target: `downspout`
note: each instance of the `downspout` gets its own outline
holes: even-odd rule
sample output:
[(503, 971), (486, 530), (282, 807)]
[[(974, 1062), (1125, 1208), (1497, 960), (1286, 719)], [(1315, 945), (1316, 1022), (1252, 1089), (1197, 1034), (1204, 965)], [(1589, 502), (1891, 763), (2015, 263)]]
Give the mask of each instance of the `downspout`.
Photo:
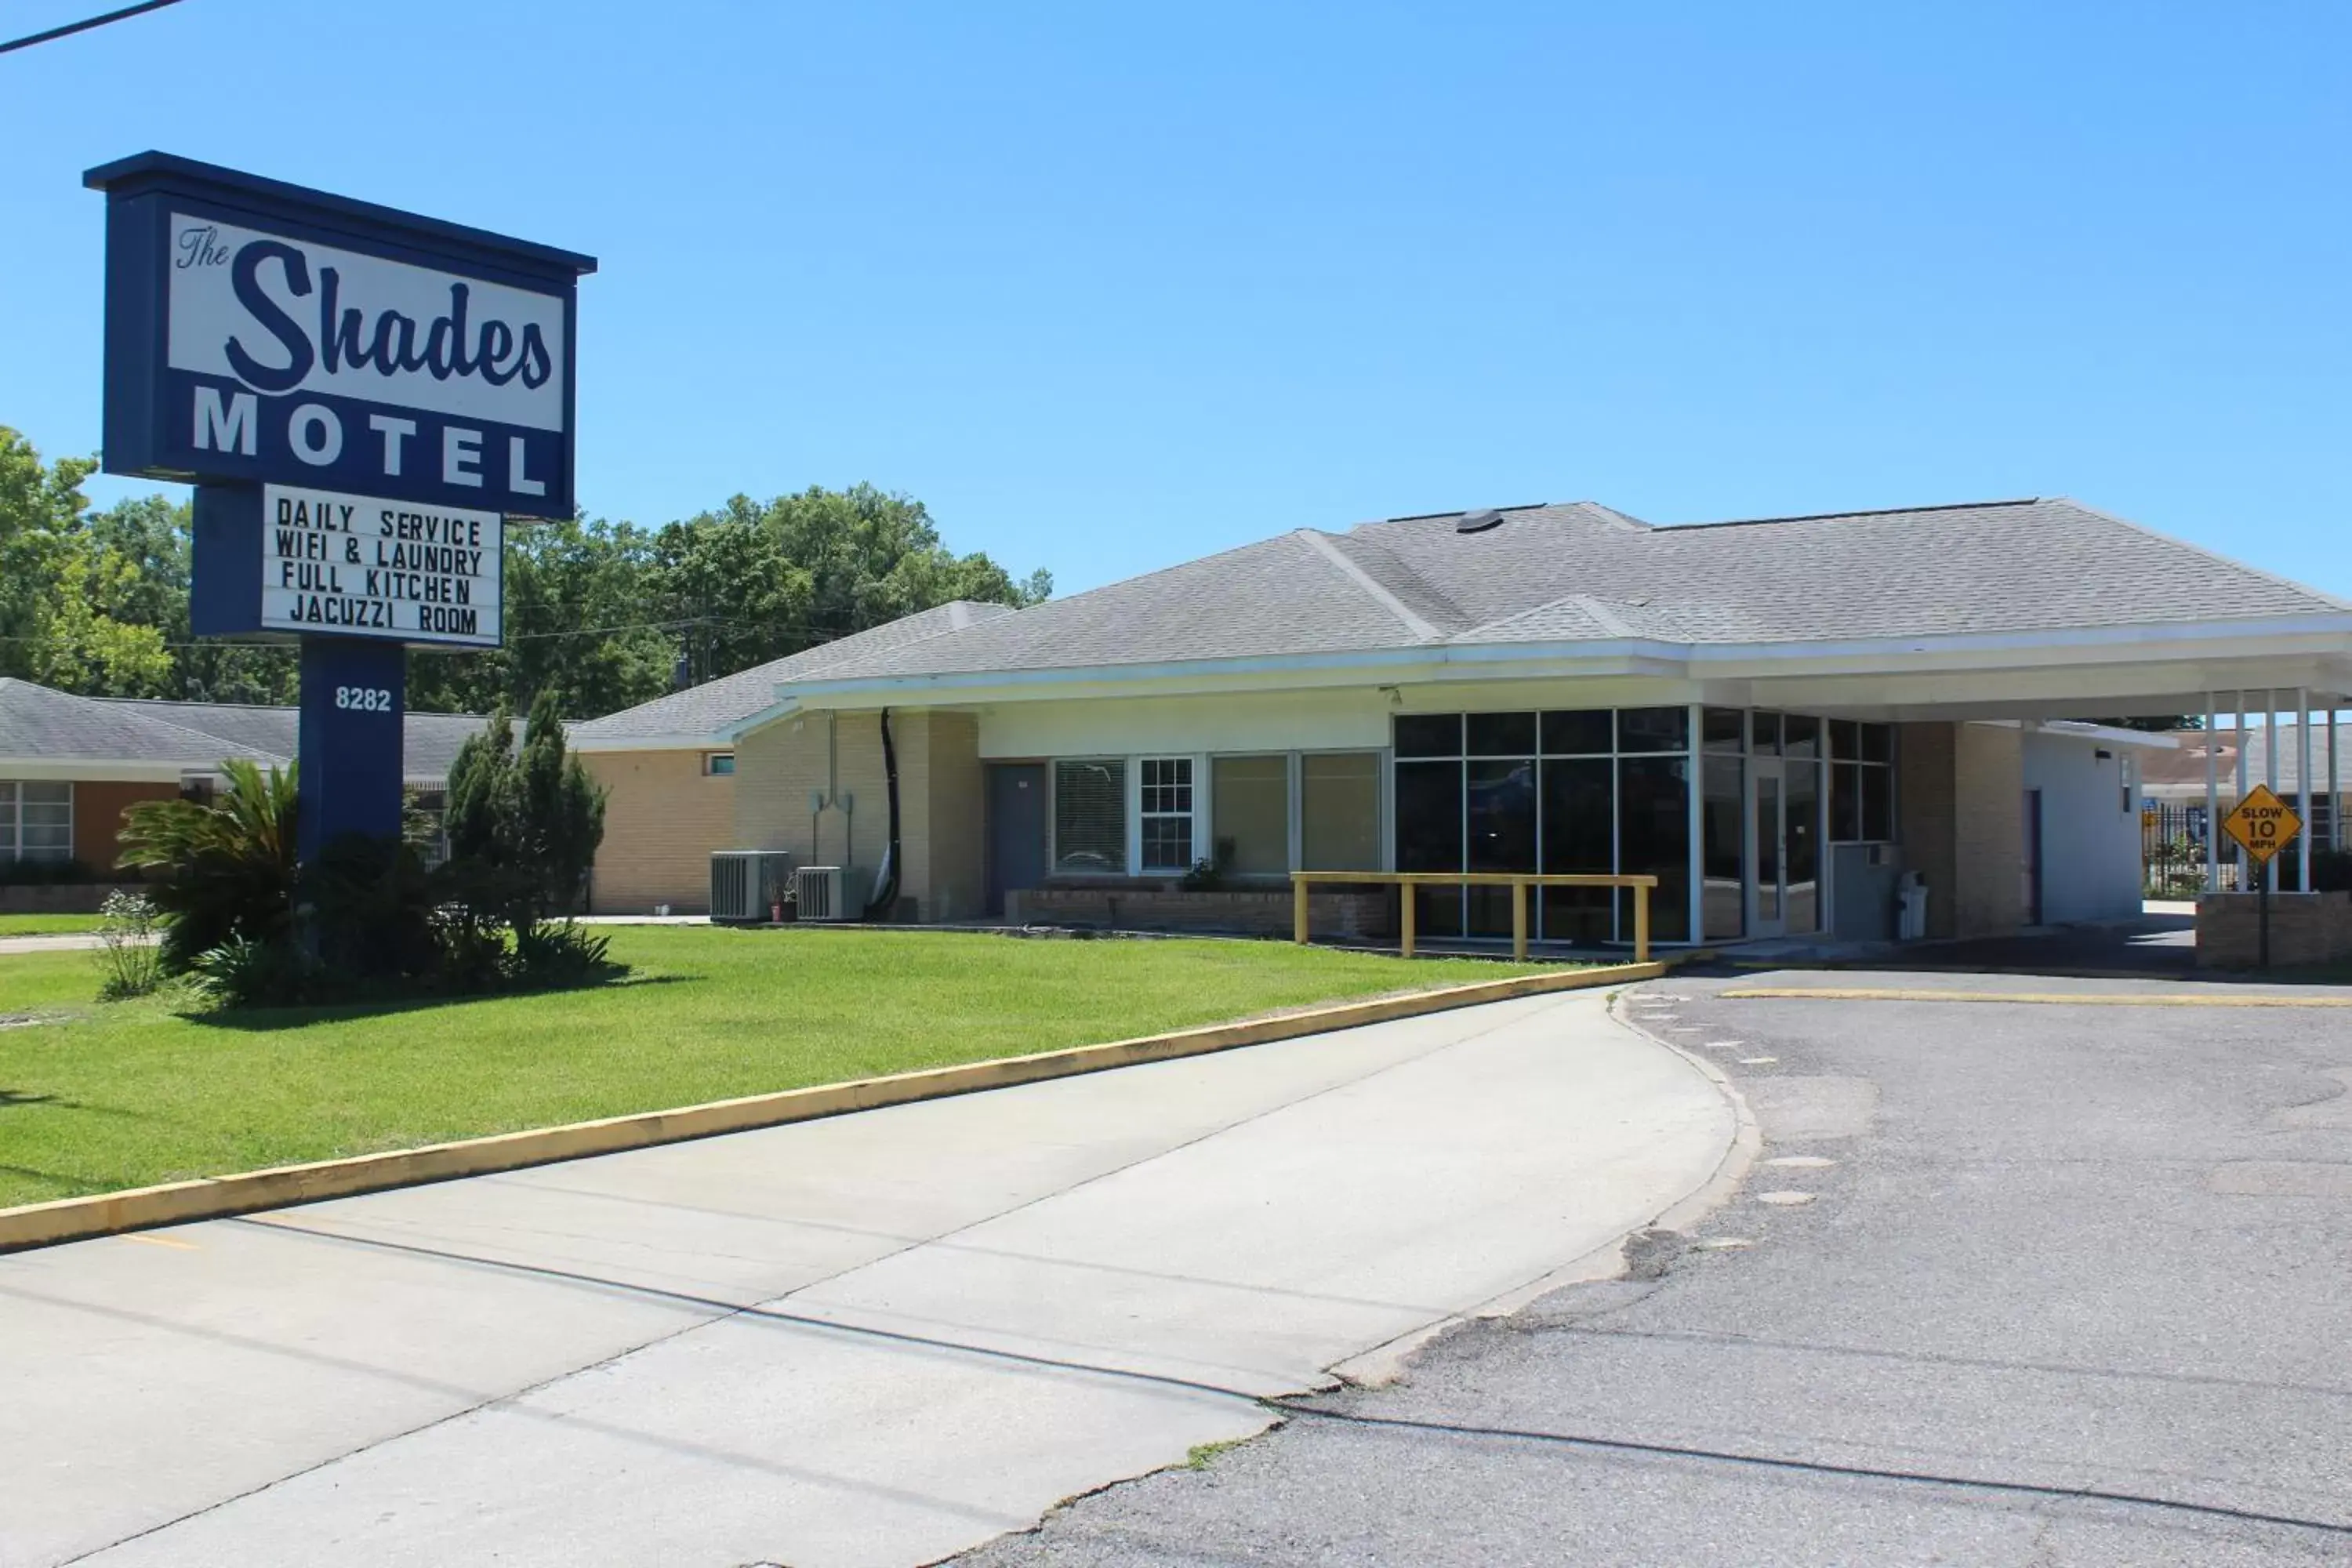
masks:
[(887, 708), (882, 709), (879, 721), (885, 766), (887, 805), (887, 837), (885, 857), (873, 898), (866, 907), (863, 918), (869, 921), (887, 917), (897, 901), (899, 888), (900, 831), (899, 780)]

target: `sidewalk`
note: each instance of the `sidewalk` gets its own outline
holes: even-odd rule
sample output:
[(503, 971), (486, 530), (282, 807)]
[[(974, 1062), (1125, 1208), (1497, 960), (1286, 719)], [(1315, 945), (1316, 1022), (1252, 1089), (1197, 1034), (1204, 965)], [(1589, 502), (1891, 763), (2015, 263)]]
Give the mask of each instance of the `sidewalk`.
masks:
[(0, 1458), (18, 1501), (0, 1516), (0, 1562), (198, 1565), (442, 1563), (913, 1565), (1027, 1525), (1062, 1499), (1264, 1429), (1258, 1397), (1328, 1384), (1333, 1365), (1525, 1286), (1635, 1229), (1708, 1181), (1734, 1136), (1730, 1102), (1695, 1066), (1611, 1021), (1600, 993), (1514, 1002), (1138, 1068), (0, 1258), (0, 1381), (14, 1392)]

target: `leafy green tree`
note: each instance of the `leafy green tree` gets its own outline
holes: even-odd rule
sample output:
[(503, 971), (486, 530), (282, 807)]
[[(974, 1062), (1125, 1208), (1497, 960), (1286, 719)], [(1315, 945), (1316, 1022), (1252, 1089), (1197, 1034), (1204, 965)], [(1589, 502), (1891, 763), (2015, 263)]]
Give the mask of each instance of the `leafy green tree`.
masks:
[(58, 689), (92, 696), (158, 697), (171, 694), (174, 665), (159, 626), (141, 624), (121, 613), (141, 588), (137, 565), (85, 533), (56, 542), (49, 590), (26, 623), (31, 633), (25, 658), (30, 679)]
[(664, 528), (656, 538), (654, 574), (657, 600), (679, 628), (690, 678), (698, 683), (960, 598), (1019, 605), (1040, 602), (1053, 591), (1051, 574), (1040, 570), (1019, 583), (984, 552), (958, 556), (945, 547), (923, 503), (863, 484), (840, 491), (817, 487), (761, 503), (738, 494), (719, 510)]
[(574, 520), (515, 528), (508, 535), (503, 570), (505, 647), (476, 654), (413, 650), (409, 659), (410, 706), (425, 710), (488, 712), (501, 703), (527, 710), (541, 693), (551, 692), (566, 715), (589, 718), (660, 696), (671, 687), (677, 649), (648, 590), (650, 537), (632, 525)]
[(67, 458), (47, 466), (29, 441), (15, 429), (0, 425), (0, 674), (31, 678), (38, 633), (36, 621), (55, 594), (58, 542), (71, 534), (89, 505), (79, 485), (97, 467), (90, 460)]

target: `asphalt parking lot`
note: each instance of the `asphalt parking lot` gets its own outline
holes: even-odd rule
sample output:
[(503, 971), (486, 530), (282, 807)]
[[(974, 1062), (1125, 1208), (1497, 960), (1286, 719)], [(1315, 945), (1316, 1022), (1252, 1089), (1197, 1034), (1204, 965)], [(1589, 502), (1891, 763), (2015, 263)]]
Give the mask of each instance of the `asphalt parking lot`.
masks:
[[(1724, 1067), (1761, 1122), (1763, 1153), (1737, 1196), (1697, 1226), (1638, 1243), (1627, 1279), (1572, 1288), (1435, 1342), (1394, 1385), (1294, 1402), (1286, 1423), (1264, 1437), (1088, 1498), (962, 1560), (966, 1566), (1252, 1563), (1527, 1564), (2291, 1564), (2352, 1562), (2352, 1008), (2347, 992), (2303, 988), (2297, 1007), (2205, 1005), (2261, 988), (1993, 975), (1853, 973), (1675, 977), (1625, 999), (1643, 1027)], [(1780, 986), (2085, 996), (2083, 1003), (1740, 996)]]

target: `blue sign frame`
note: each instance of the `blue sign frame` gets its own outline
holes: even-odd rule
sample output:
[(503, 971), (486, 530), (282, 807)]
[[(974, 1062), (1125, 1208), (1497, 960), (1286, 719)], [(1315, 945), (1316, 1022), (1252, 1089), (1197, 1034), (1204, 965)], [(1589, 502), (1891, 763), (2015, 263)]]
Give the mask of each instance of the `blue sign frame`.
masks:
[[(108, 196), (103, 464), (108, 472), (184, 481), (303, 486), (530, 518), (568, 518), (573, 512), (577, 279), (596, 269), (593, 258), (151, 151), (88, 171), (83, 183)], [(339, 346), (355, 374), (373, 350), (383, 374), (483, 382), (488, 397), (530, 369), (522, 342), (539, 329), (467, 320), (467, 289), (540, 297), (561, 313), (561, 429), (406, 403), (388, 383), (381, 398), (299, 384), (313, 361), (334, 369)], [(236, 364), (197, 371), (172, 363), (173, 271), (200, 263), (222, 268), (247, 308), (275, 305), (247, 318), (253, 342), (236, 338)], [(459, 285), (444, 314), (382, 320), (388, 310), (351, 309), (351, 330), (335, 332), (331, 269), (312, 261), (319, 249), (350, 261), (399, 264)], [(248, 237), (238, 248), (178, 246), (199, 223)], [(321, 312), (316, 333), (284, 310), (289, 296)]]

